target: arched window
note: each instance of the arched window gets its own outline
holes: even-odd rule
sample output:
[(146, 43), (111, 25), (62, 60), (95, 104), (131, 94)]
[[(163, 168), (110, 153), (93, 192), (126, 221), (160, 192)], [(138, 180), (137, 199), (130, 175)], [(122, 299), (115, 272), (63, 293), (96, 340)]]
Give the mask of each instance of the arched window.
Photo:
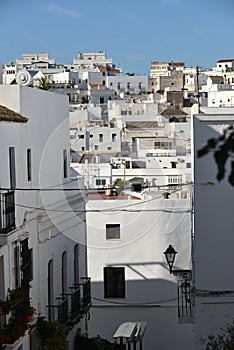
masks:
[(51, 306), (53, 305), (54, 297), (54, 293), (53, 276), (53, 260), (50, 260), (48, 263), (48, 315), (49, 321), (53, 321), (54, 317), (53, 316), (53, 308), (49, 306)]
[(62, 257), (62, 277), (61, 275), (62, 279), (62, 294), (67, 293), (67, 252), (63, 252)]
[(75, 285), (79, 283), (79, 246), (77, 243), (74, 247), (74, 283)]

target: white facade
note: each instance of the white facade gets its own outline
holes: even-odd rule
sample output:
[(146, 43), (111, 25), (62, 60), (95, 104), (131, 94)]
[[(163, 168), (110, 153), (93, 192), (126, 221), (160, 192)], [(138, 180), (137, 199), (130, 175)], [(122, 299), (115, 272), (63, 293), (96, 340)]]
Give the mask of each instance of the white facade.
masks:
[(49, 68), (50, 65), (54, 65), (55, 63), (54, 59), (50, 59), (48, 53), (26, 53), (22, 55), (22, 59), (16, 59), (16, 63), (17, 67), (21, 68), (25, 67), (30, 68), (36, 68), (45, 69)]
[(96, 154), (113, 154), (121, 152), (121, 134), (120, 129), (116, 128), (102, 127), (98, 127), (88, 128), (82, 131), (77, 131), (72, 138), (71, 143), (71, 148), (78, 152), (88, 152)]
[(230, 269), (233, 265), (233, 215), (232, 211), (233, 201), (233, 188), (228, 182), (228, 175), (231, 170), (230, 161), (227, 161), (225, 178), (220, 182), (217, 181), (216, 176), (218, 170), (214, 158), (214, 152), (211, 152), (201, 158), (197, 158), (197, 151), (206, 145), (208, 139), (219, 137), (227, 127), (234, 124), (234, 114), (225, 115), (220, 113), (219, 114), (194, 116), (193, 131), (194, 143), (194, 180), (195, 184), (194, 205), (194, 224), (195, 228), (193, 260), (194, 264), (193, 272), (194, 276), (195, 327), (196, 349), (201, 350), (201, 337), (206, 339), (210, 335), (217, 336), (225, 326), (233, 321), (234, 293), (234, 283), (233, 279), (230, 275)]
[(217, 85), (216, 88), (211, 91), (208, 92), (208, 107), (233, 107), (234, 105), (234, 89), (232, 89), (231, 90), (230, 85), (228, 90), (228, 87), (224, 85)]
[(106, 58), (106, 53), (103, 51), (98, 51), (100, 52), (92, 53), (87, 53), (79, 52), (78, 55), (78, 59), (73, 59), (73, 65), (79, 69), (87, 70), (91, 69), (95, 69), (97, 65), (108, 65), (112, 66), (112, 60), (111, 58), (109, 59)]
[[(147, 322), (147, 329), (143, 341), (143, 348), (150, 350), (158, 349), (167, 350), (171, 348), (182, 349), (193, 349), (192, 332), (192, 326), (188, 324), (178, 325), (177, 310), (177, 291), (176, 278), (169, 274), (168, 267), (165, 261), (163, 253), (168, 244), (173, 244), (179, 252), (175, 267), (190, 268), (190, 249), (191, 239), (190, 224), (191, 220), (190, 213), (190, 203), (186, 200), (162, 200), (162, 195), (159, 191), (155, 197), (148, 197), (149, 200), (132, 199), (118, 200), (104, 200), (96, 194), (96, 199), (89, 199), (87, 206), (87, 227), (88, 271), (92, 279), (93, 304), (90, 321), (90, 335), (100, 334), (111, 341), (114, 333), (122, 322), (141, 320)], [(120, 268), (124, 274), (125, 297), (113, 298), (105, 296), (107, 285), (104, 281), (105, 268)], [(106, 225), (119, 225), (119, 238), (113, 239), (108, 238)], [(95, 208), (99, 212), (92, 212)], [(170, 328), (170, 336), (167, 335)]]
[[(19, 253), (23, 254), (25, 242), (31, 253), (31, 262), (30, 293), (32, 305), (36, 310), (34, 323), (39, 315), (49, 318), (48, 305), (58, 305), (56, 298), (69, 291), (74, 284), (80, 281), (80, 277), (87, 276), (86, 265), (86, 248), (84, 218), (82, 213), (84, 208), (83, 199), (76, 191), (66, 190), (78, 187), (78, 183), (73, 184), (70, 179), (69, 154), (69, 133), (68, 102), (67, 97), (49, 92), (22, 86), (16, 85), (12, 86), (0, 86), (0, 104), (28, 118), (27, 123), (0, 121), (0, 142), (2, 153), (0, 172), (1, 193), (0, 270), (1, 281), (0, 296), (4, 300), (8, 288), (16, 288), (26, 277), (22, 269)], [(14, 198), (14, 214), (10, 221), (4, 208), (9, 189)], [(29, 349), (29, 336), (27, 335), (8, 348), (16, 350), (23, 342), (25, 350)], [(85, 329), (83, 318), (68, 335), (74, 337), (75, 328)], [(78, 215), (74, 214), (74, 210), (78, 210), (82, 214)], [(49, 282), (49, 265), (50, 267), (50, 285)], [(35, 342), (33, 334), (31, 341)], [(55, 313), (54, 318), (59, 317)], [(72, 341), (69, 348), (72, 349)]]
[(135, 94), (139, 94), (139, 93), (147, 91), (148, 87), (148, 78), (145, 76), (131, 76), (125, 75), (127, 76), (107, 76), (106, 79), (106, 86), (111, 89), (115, 90), (118, 94), (122, 92), (126, 93)]

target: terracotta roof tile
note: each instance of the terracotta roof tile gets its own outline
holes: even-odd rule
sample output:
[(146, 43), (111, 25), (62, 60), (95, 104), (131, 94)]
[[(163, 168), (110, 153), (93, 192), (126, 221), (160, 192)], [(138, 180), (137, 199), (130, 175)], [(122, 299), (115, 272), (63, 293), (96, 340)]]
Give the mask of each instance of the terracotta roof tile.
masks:
[(29, 120), (28, 119), (27, 117), (24, 117), (12, 110), (4, 106), (0, 105), (0, 121), (18, 122), (25, 123)]

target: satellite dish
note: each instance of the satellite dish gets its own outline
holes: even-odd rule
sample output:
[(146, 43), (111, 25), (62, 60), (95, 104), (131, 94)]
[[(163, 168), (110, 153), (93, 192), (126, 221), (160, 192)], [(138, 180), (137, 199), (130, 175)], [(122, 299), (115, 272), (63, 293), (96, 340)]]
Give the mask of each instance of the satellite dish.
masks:
[(21, 85), (28, 86), (32, 85), (32, 78), (30, 74), (27, 70), (19, 70), (16, 74), (16, 80), (17, 84)]

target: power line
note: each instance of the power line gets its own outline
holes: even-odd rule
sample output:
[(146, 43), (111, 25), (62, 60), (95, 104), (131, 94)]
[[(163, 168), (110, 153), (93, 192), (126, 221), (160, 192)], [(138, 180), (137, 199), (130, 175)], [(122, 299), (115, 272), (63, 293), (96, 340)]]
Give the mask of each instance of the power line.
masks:
[[(150, 302), (138, 303), (123, 303), (109, 300), (105, 299), (98, 298), (92, 297), (93, 300), (105, 302), (105, 303), (117, 306), (132, 307), (159, 307), (162, 305), (158, 305), (164, 303), (169, 303), (178, 299), (176, 298), (178, 297), (165, 299)], [(104, 307), (109, 305), (101, 305), (104, 306)], [(94, 305), (97, 307), (100, 305)]]
[[(63, 210), (55, 209), (43, 208), (15, 203), (14, 204), (15, 206), (24, 208), (42, 211), (50, 212), (69, 213), (84, 213), (95, 212), (99, 213), (112, 212), (130, 212), (134, 213), (143, 212), (162, 212), (175, 213), (175, 210), (171, 210), (162, 208), (154, 209), (119, 209), (121, 208), (117, 209), (116, 208), (112, 209), (106, 208), (108, 209), (94, 209), (74, 210)], [(179, 213), (187, 213), (192, 211), (190, 209), (186, 209), (178, 208), (183, 210), (176, 212)], [(8, 204), (12, 205), (12, 202), (8, 202), (4, 200), (1, 199), (0, 201), (6, 204)]]

